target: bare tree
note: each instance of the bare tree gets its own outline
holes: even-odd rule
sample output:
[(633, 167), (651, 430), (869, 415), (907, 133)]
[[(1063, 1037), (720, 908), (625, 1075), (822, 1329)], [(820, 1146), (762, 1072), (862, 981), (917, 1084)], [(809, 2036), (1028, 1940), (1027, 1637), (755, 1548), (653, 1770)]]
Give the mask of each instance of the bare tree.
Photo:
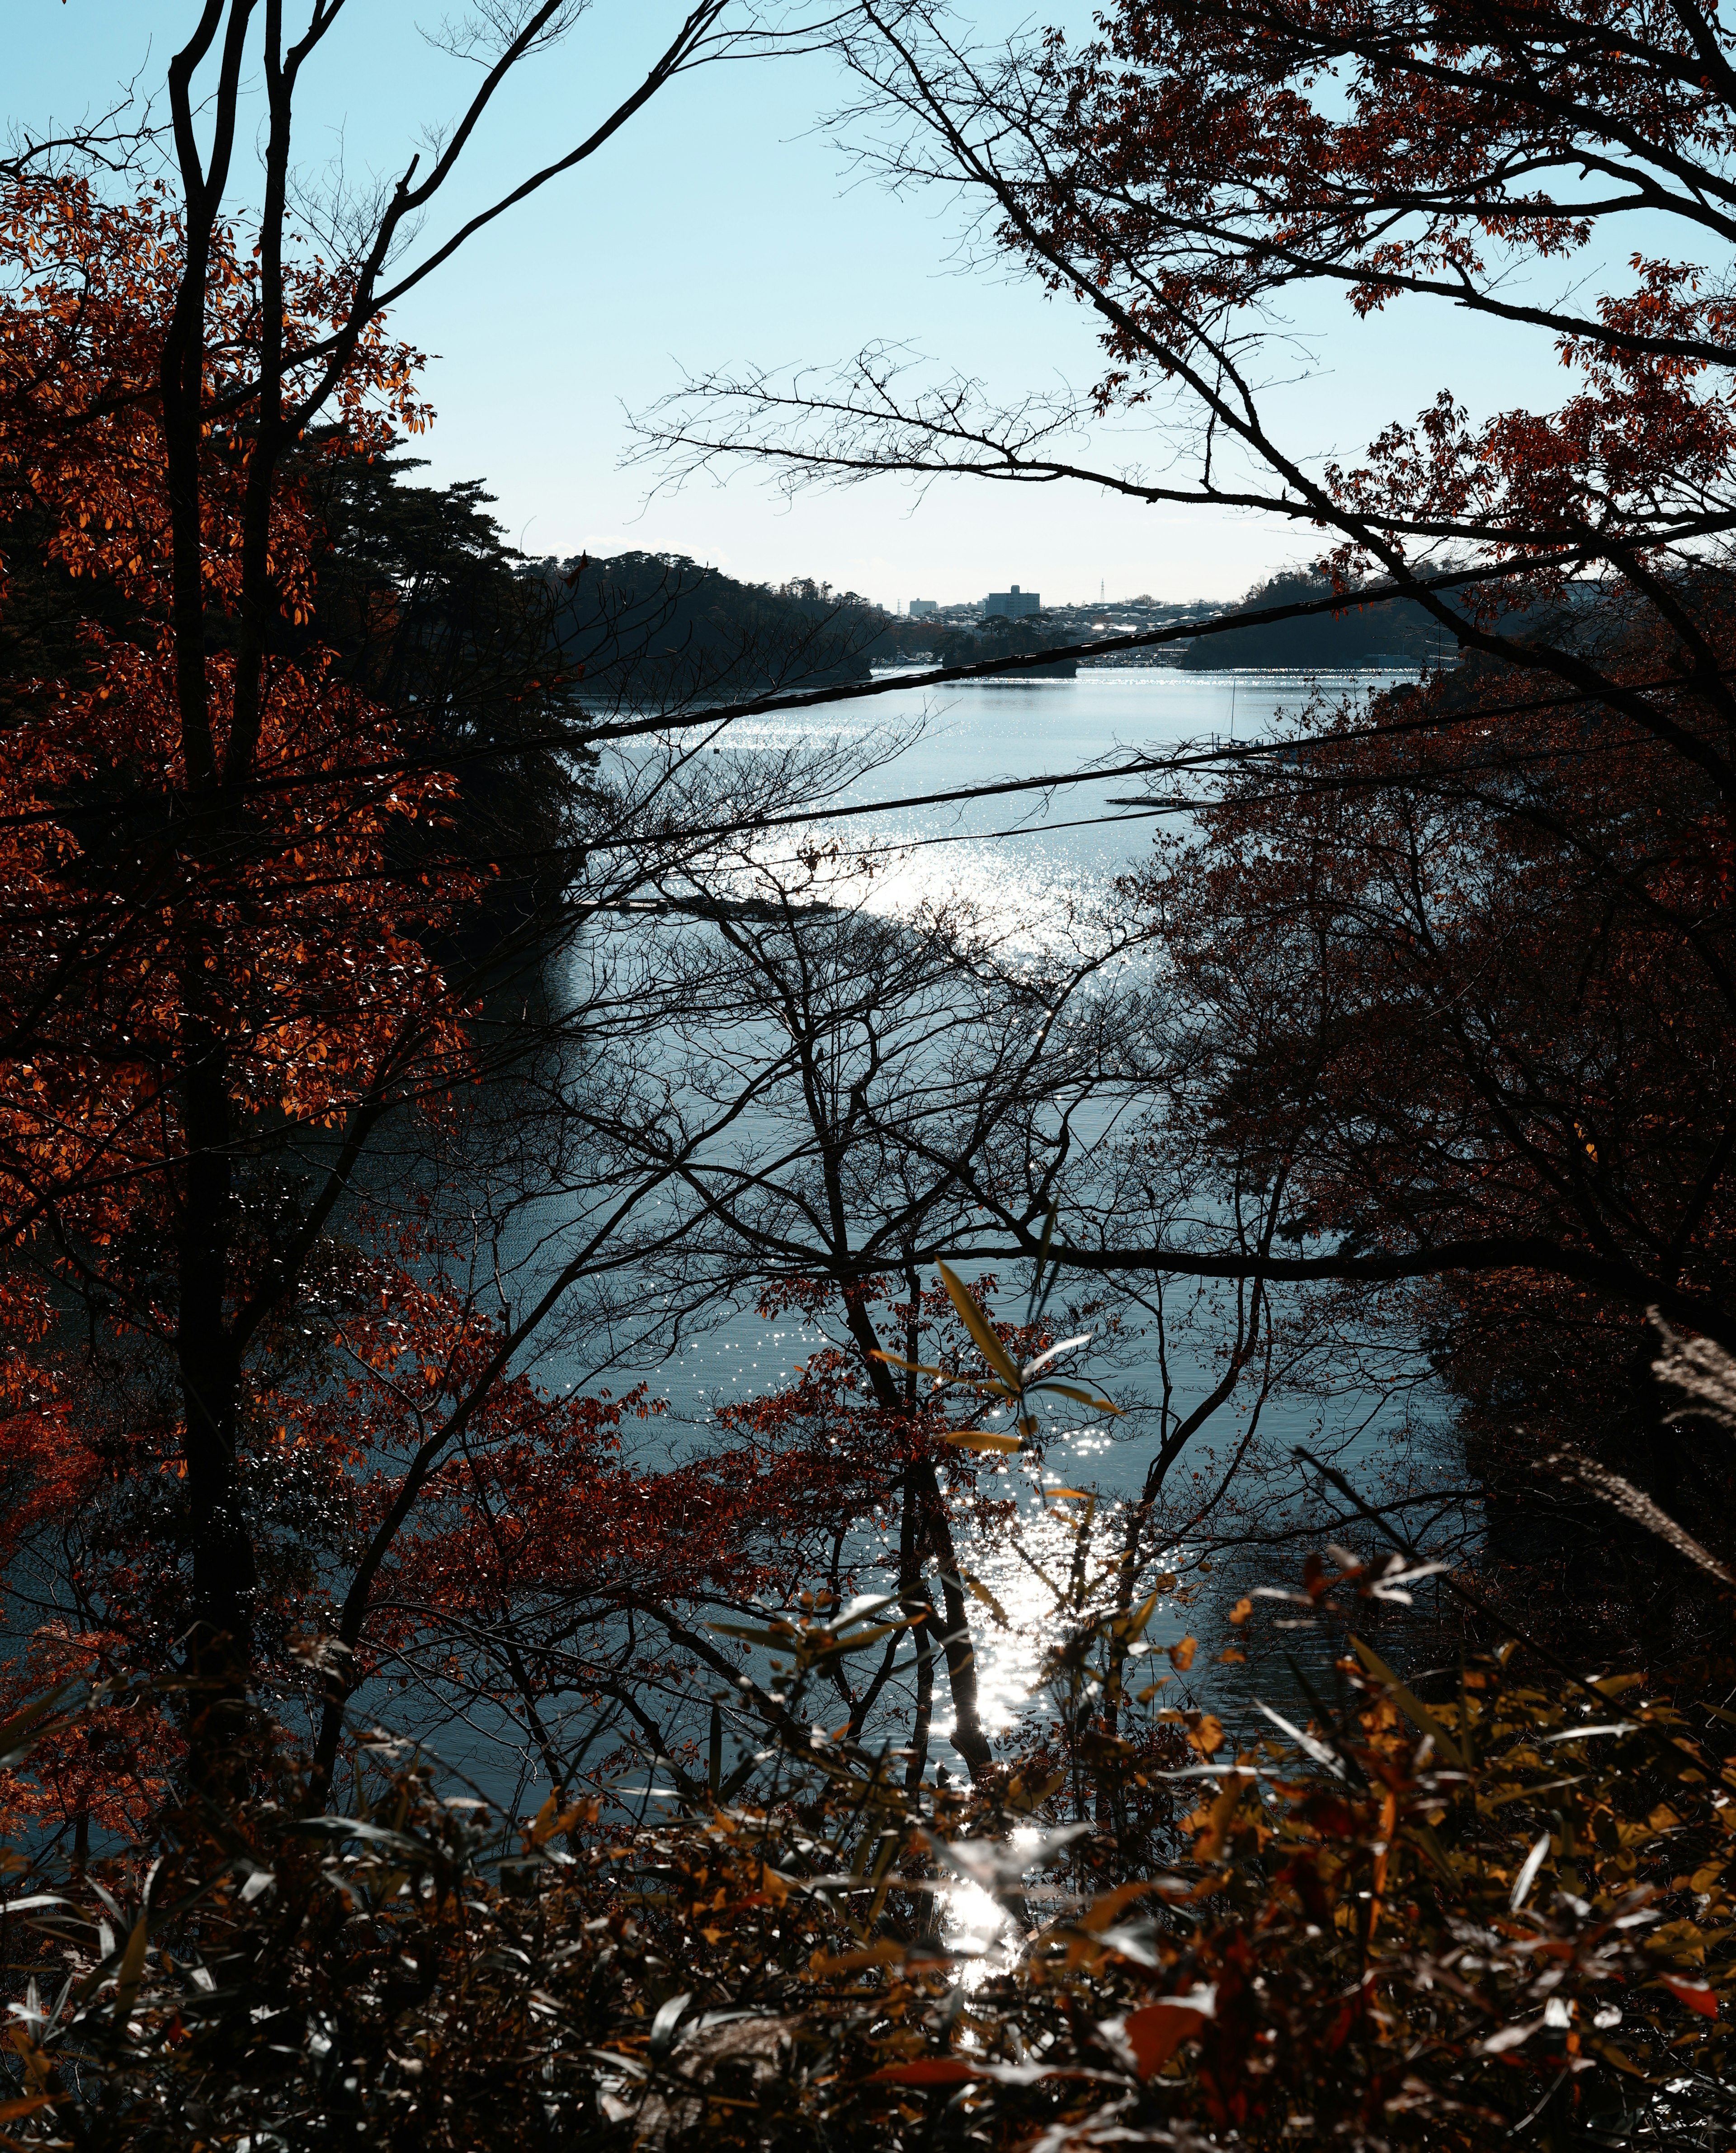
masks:
[[(877, 346), (833, 378), (736, 373), (699, 379), (647, 420), (647, 443), (676, 471), (746, 456), (797, 484), (893, 474), (1016, 485), (1080, 481), (1141, 501), (1255, 512), (1326, 539), (1341, 601), (1408, 594), (1467, 660), (1403, 711), (1318, 714), (1244, 772), (1238, 807), (1264, 801), (1270, 837), (1341, 802), (1402, 873), (1406, 823), (1438, 810), (1466, 838), (1454, 872), (1474, 887), (1515, 831), (1558, 929), (1553, 956), (1537, 941), (1469, 1031), (1453, 1036), (1453, 1002), (1504, 932), (1489, 914), (1482, 959), (1443, 941), (1428, 890), (1390, 944), (1443, 960), (1408, 1000), (1365, 1005), (1365, 1023), (1428, 1010), (1440, 1037), (1436, 1076), (1412, 1071), (1412, 1105), (1450, 1085), (1494, 1180), (1527, 1178), (1532, 1197), (1499, 1209), (1423, 1197), (1382, 1209), (1371, 1183), (1360, 1229), (1318, 1234), (1314, 1252), (1061, 1248), (1067, 1262), (1206, 1276), (1386, 1280), (1528, 1272), (1731, 1337), (1722, 1242), (1736, 1111), (1716, 1071), (1729, 1060), (1728, 916), (1697, 832), (1725, 827), (1736, 797), (1726, 539), (1733, 527), (1724, 265), (1705, 278), (1660, 256), (1603, 279), (1597, 297), (1535, 300), (1521, 272), (1607, 238), (1642, 204), (1683, 248), (1728, 252), (1728, 71), (1721, 30), (1691, 6), (1670, 18), (1515, 17), (1442, 8), (1311, 13), (1270, 0), (1220, 11), (1125, 0), (1080, 50), (1045, 36), (985, 52), (939, 6), (866, 4), (837, 47), (863, 88), (846, 122), (857, 151), (893, 186), (949, 188), (976, 211), (981, 249), (1081, 306), (1098, 332), (1105, 370), (1089, 396), (994, 406), (963, 379), (929, 385), (908, 353)], [(1356, 309), (1451, 304), (1509, 337), (1552, 336), (1576, 375), (1560, 410), (1472, 419), (1449, 394), (1385, 430), (1354, 467), (1304, 454), (1281, 431), (1282, 384), (1309, 363), (1282, 310), (1306, 287), (1344, 293)], [(1520, 975), (1596, 977), (1606, 919), (1619, 919), (1697, 1014), (1670, 1167), (1620, 1148), (1639, 1111), (1611, 1106), (1601, 1141), (1589, 1135), (1585, 1026), (1565, 1009), (1520, 1046)], [(1160, 419), (1161, 465), (1117, 466), (1088, 452), (1088, 427), (1122, 410)], [(1620, 802), (1636, 782), (1661, 802), (1662, 842), (1640, 851)], [(1345, 1038), (1333, 1143), (1355, 1147), (1354, 1050)], [(1366, 911), (1347, 895), (1318, 946), (1367, 940)], [(1616, 791), (1576, 784), (1586, 755), (1624, 771)], [(1356, 94), (1341, 109), (1320, 87), (1341, 66)], [(1367, 751), (1311, 746), (1323, 727)]]

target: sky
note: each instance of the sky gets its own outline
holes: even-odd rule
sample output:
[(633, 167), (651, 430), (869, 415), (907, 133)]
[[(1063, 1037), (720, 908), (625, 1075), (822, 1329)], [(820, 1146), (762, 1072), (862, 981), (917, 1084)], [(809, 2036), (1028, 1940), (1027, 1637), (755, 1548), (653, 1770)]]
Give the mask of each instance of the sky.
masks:
[[(533, 556), (644, 550), (683, 553), (752, 582), (810, 576), (892, 607), (919, 595), (954, 603), (1016, 583), (1055, 603), (1133, 596), (1225, 600), (1312, 551), (1307, 533), (1226, 512), (1133, 504), (1089, 486), (1019, 488), (946, 479), (919, 491), (896, 478), (786, 499), (751, 468), (674, 487), (666, 471), (625, 461), (634, 439), (629, 419), (707, 371), (836, 365), (874, 340), (890, 340), (1006, 398), (1088, 387), (1098, 368), (1094, 339), (1078, 308), (1045, 298), (1029, 281), (962, 259), (963, 206), (939, 193), (897, 196), (855, 169), (827, 120), (849, 94), (836, 60), (814, 54), (704, 68), (670, 85), (595, 157), (492, 226), (394, 315), (395, 330), (430, 355), (425, 383), (438, 418), (419, 446), (434, 481), (482, 478), (510, 539)], [(1411, 416), (1449, 385), (1473, 406), (1559, 397), (1561, 375), (1550, 354), (1436, 308), (1360, 324), (1336, 306), (1306, 322), (1307, 356), (1275, 399), (1288, 442), (1308, 456), (1354, 456), (1389, 417)], [(352, 0), (303, 91), (302, 151), (310, 178), (338, 158), (352, 182), (400, 171), (428, 129), (454, 110), (466, 71), (420, 36), (446, 8)], [(634, 85), (685, 13), (683, 0), (593, 0), (568, 41), (539, 61), (468, 150), (467, 207), (572, 145)], [(12, 0), (8, 10), (7, 116), (33, 128), (99, 109), (121, 80), (155, 86), (197, 14), (193, 0)], [(1068, 0), (1047, 0), (1038, 17), (992, 0), (964, 0), (960, 11), (989, 38), (1039, 19), (1079, 30), (1087, 13)], [(1168, 444), (1160, 427), (1077, 445), (1102, 465), (1160, 461)], [(237, 203), (258, 170), (246, 144), (237, 158)]]

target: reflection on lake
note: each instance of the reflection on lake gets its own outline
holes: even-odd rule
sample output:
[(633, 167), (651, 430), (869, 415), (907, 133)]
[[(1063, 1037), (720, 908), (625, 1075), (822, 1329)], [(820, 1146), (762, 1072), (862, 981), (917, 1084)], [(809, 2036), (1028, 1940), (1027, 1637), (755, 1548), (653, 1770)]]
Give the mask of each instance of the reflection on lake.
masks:
[[(731, 728), (731, 750), (771, 749), (815, 735), (832, 740), (921, 730), (911, 747), (837, 796), (836, 806), (854, 811), (888, 802), (1101, 766), (1112, 768), (1186, 743), (1251, 739), (1277, 715), (1305, 704), (1312, 684), (1293, 674), (1192, 674), (1154, 667), (1082, 672), (1074, 680), (990, 682), (882, 697)], [(822, 814), (805, 841), (832, 842), (873, 868), (873, 907), (906, 915), (953, 896), (1014, 920), (1027, 933), (1094, 903), (1148, 846), (1155, 823), (1148, 815), (1113, 804), (1129, 791), (1129, 779), (1107, 777), (1043, 792), (852, 815), (828, 824)], [(1325, 692), (1364, 692), (1387, 676), (1362, 675), (1319, 684)]]
[[(1038, 951), (1093, 917), (1166, 822), (1124, 802), (1139, 785), (1125, 775), (965, 803), (887, 804), (1004, 780), (1123, 765), (1186, 742), (1250, 739), (1307, 700), (1312, 684), (1292, 676), (1188, 674), (1158, 668), (1083, 673), (1072, 681), (976, 684), (736, 725), (731, 753), (776, 752), (813, 737), (830, 742), (914, 733), (913, 743), (835, 797), (834, 807), (868, 811), (763, 835), (754, 863), (776, 868), (837, 846), (826, 868), (843, 901), (887, 918), (917, 920), (955, 905), (995, 928), (1004, 949)], [(1254, 1581), (1291, 1582), (1303, 1550), (1310, 1477), (1290, 1461), (1297, 1444), (1328, 1454), (1371, 1494), (1418, 1499), (1452, 1478), (1455, 1456), (1408, 1340), (1346, 1335), (1313, 1343), (1264, 1401), (1258, 1435), (1260, 1474), (1239, 1520), (1250, 1540), (1296, 1519), (1295, 1548), (1239, 1559), (1235, 1479), (1209, 1570), (1200, 1570), (1199, 1546), (1180, 1544), (1163, 1560), (1176, 1575), (1149, 1627), (1159, 1647), (1195, 1630), (1204, 1640), (1197, 1671), (1227, 1722), (1248, 1704), (1238, 1666), (1217, 1663), (1224, 1609)], [(960, 1540), (978, 1590), (972, 1611), (985, 1731), (1001, 1735), (1027, 1711), (1041, 1662), (1057, 1630), (1056, 1597), (1089, 1517), (1088, 1565), (1112, 1562), (1126, 1504), (1138, 1494), (1160, 1421), (1163, 1382), (1150, 1326), (1134, 1311), (1112, 1350), (1093, 1347), (1080, 1365), (1128, 1412), (1120, 1422), (1056, 1411), (1045, 1422), (1040, 1453), (985, 1476), (982, 1490), (1007, 1502), (1011, 1522)], [(768, 1321), (740, 1311), (671, 1359), (638, 1370), (667, 1409), (644, 1447), (679, 1457), (703, 1443), (715, 1408), (776, 1391), (825, 1341), (790, 1314)], [(1167, 1374), (1179, 1414), (1214, 1384), (1217, 1300), (1194, 1290), (1166, 1316)], [(1209, 1494), (1248, 1433), (1246, 1403), (1229, 1401), (1179, 1463), (1170, 1501)], [(853, 1541), (851, 1560), (895, 1575), (898, 1550), (863, 1532)], [(1366, 676), (1321, 685), (1328, 692), (1362, 694), (1386, 681)], [(935, 1736), (949, 1733), (944, 1680), (935, 1690)]]

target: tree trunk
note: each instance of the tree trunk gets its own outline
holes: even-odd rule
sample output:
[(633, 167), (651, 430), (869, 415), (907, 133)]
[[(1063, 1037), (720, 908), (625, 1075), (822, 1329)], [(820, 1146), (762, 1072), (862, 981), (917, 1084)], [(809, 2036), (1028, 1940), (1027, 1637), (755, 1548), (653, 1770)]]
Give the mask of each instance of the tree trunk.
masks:
[[(968, 1613), (944, 1497), (931, 1463), (925, 1460), (911, 1468), (906, 1481), (906, 1514), (914, 1510), (917, 1550), (932, 1549), (940, 1566), (944, 1621), (944, 1648), (955, 1716), (953, 1743), (975, 1782), (992, 1760), (992, 1749), (981, 1728), (974, 1648)], [(889, 1414), (901, 1414), (905, 1409), (886, 1363), (874, 1357), (879, 1341), (862, 1306), (846, 1297), (847, 1322), (863, 1360), (877, 1400)]]
[(181, 1096), (187, 1151), (181, 1194), (180, 1301), (176, 1346), (185, 1418), (184, 1451), (192, 1538), (192, 1616), (186, 1669), (195, 1686), (191, 1720), (191, 1767), (196, 1782), (211, 1779), (239, 1735), (252, 1662), (255, 1564), (242, 1497), (239, 1462), (241, 1369), (227, 1320), (232, 1199), (229, 1103), (221, 1053), (210, 1026), (190, 1020)]

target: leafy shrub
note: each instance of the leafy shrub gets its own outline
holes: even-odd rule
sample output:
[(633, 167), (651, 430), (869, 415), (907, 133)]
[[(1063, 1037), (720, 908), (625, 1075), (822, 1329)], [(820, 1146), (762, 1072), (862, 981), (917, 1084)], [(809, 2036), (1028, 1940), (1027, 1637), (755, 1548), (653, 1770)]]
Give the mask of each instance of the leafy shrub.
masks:
[[(222, 1811), (191, 1803), (162, 1811), (147, 1842), (77, 1874), (16, 1876), (4, 1930), (12, 1983), (7, 2143), (97, 2147), (628, 2145), (1209, 2144), (1488, 2146), (1523, 2130), (1540, 2145), (1689, 2135), (1728, 2110), (1733, 1756), (1728, 1662), (1687, 1670), (1667, 1687), (1634, 1670), (1588, 1682), (1537, 1669), (1515, 1647), (1469, 1657), (1427, 1703), (1355, 1636), (1357, 1616), (1401, 1569), (1398, 1559), (1309, 1565), (1303, 1618), (1346, 1624), (1336, 1697), (1303, 1727), (1168, 1764), (1100, 1731), (1072, 1773), (1020, 1759), (976, 1789), (904, 1786), (898, 1758), (816, 1747), (778, 1759), (771, 1794), (750, 1804), (700, 1790), (678, 1818), (634, 1825), (578, 1804), (511, 1826), (382, 1739), (358, 1751), (349, 1814), (298, 1816), (293, 1781)], [(1097, 1825), (1133, 1777), (1178, 1792), (1167, 1860), (1102, 1886), (1113, 1840)], [(960, 1878), (989, 1890), (1014, 1918), (1002, 1945), (974, 1963), (956, 1955), (941, 1910)], [(792, 1703), (856, 1626), (828, 1630), (823, 1611), (789, 1624)]]

